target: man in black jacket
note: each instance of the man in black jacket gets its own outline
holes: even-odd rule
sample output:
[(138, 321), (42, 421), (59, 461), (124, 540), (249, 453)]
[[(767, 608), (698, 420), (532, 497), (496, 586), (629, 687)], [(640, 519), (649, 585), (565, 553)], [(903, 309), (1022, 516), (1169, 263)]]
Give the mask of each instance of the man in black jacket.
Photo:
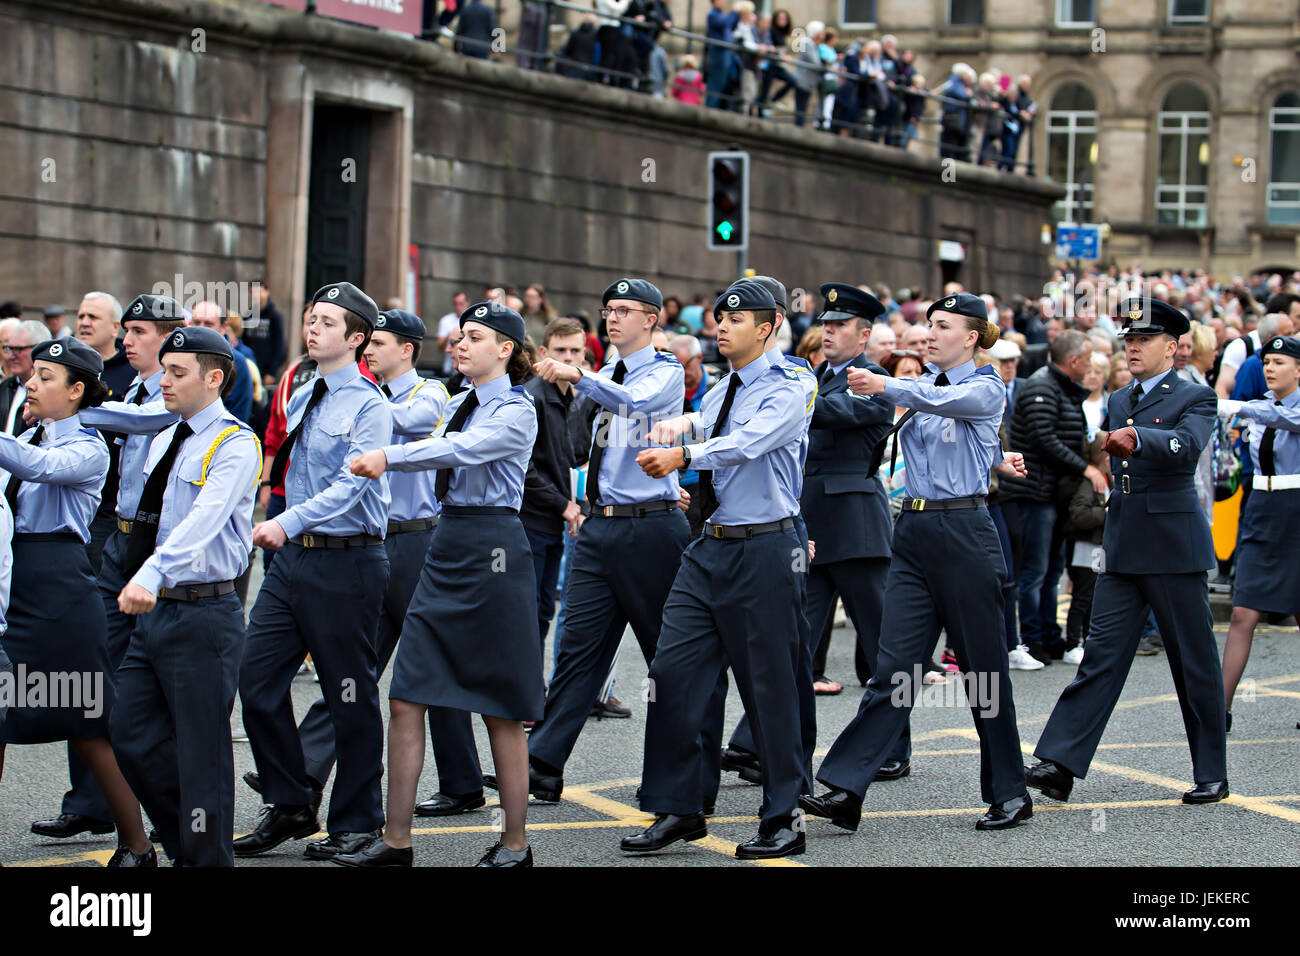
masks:
[(1062, 657), (1066, 649), (1056, 617), (1056, 588), (1064, 568), (1064, 538), (1057, 498), (1058, 479), (1067, 476), (1088, 476), (1097, 490), (1104, 493), (1108, 487), (1105, 476), (1085, 459), (1086, 426), (1081, 403), (1088, 395), (1080, 384), (1091, 359), (1092, 345), (1082, 332), (1072, 329), (1058, 334), (1050, 347), (1050, 363), (1030, 376), (1020, 388), (1011, 420), (1010, 437), (1012, 450), (1023, 453), (1028, 474), (1026, 478), (1002, 478), (999, 487), (1003, 511), (1018, 559), (1020, 641), (1033, 657), (1046, 663)]
[[(539, 635), (543, 647), (555, 610), (556, 589), (563, 549), (563, 533), (567, 524), (570, 534), (576, 535), (583, 519), (580, 507), (572, 496), (570, 469), (580, 463), (581, 454), (574, 449), (572, 417), (577, 413), (574, 392), (569, 381), (551, 383), (534, 376), (524, 386), (533, 397), (537, 412), (538, 426), (533, 452), (526, 474), (520, 516), (529, 540), (537, 582)], [(585, 334), (580, 324), (570, 318), (554, 319), (547, 327), (539, 353), (542, 360), (548, 357), (575, 367), (580, 365), (585, 349)]]

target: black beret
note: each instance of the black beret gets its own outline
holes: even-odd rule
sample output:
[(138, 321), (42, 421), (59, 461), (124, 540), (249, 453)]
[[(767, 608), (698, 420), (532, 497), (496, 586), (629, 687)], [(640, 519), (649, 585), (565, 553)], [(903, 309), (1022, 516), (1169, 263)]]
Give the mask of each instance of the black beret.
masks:
[(467, 322), (477, 322), (511, 338), (522, 350), (526, 334), (524, 319), (518, 312), (494, 301), (486, 301), (470, 305), (459, 317), (459, 324), (462, 329)]
[(662, 308), (663, 302), (662, 294), (656, 286), (645, 280), (625, 277), (613, 283), (607, 287), (602, 295), (602, 305), (606, 305), (611, 299), (624, 299), (642, 302), (657, 309)]
[(312, 298), (312, 305), (322, 301), (336, 305), (358, 316), (373, 329), (376, 325), (379, 313), (376, 303), (361, 290), (351, 283), (345, 281), (322, 286)]
[(1261, 357), (1273, 354), (1287, 355), (1300, 361), (1300, 338), (1293, 336), (1275, 336), (1266, 342), (1260, 351)]
[(988, 308), (983, 299), (974, 294), (962, 292), (947, 296), (934, 301), (928, 309), (926, 315), (928, 320), (934, 312), (941, 311), (958, 314), (964, 316), (989, 321)]
[(409, 311), (398, 309), (391, 309), (380, 313), (375, 325), (376, 329), (385, 331), (412, 339), (421, 340), (425, 337), (427, 330), (425, 323), (420, 317)]
[(822, 314), (818, 317), (820, 321), (843, 320), (861, 317), (871, 320), (885, 313), (885, 307), (876, 297), (849, 284), (837, 282), (829, 282), (821, 285), (819, 291), (825, 300)]
[(1140, 335), (1168, 334), (1176, 339), (1190, 330), (1190, 320), (1183, 311), (1159, 299), (1133, 297), (1127, 300), (1120, 306), (1118, 317), (1124, 324), (1116, 333), (1122, 337), (1129, 334)]
[(233, 360), (234, 356), (233, 348), (225, 337), (216, 330), (200, 326), (186, 326), (171, 333), (163, 343), (159, 351), (159, 359), (171, 352), (206, 353), (218, 355)]
[(721, 294), (714, 304), (714, 312), (724, 311), (741, 311), (776, 310), (776, 304), (771, 294), (765, 287), (750, 280), (742, 280), (735, 283)]
[(756, 275), (743, 281), (753, 282), (763, 286), (772, 297), (778, 310), (784, 314), (788, 302), (787, 291), (784, 285), (773, 277), (761, 275)]
[(103, 370), (103, 360), (97, 351), (75, 338), (66, 337), (44, 341), (33, 348), (31, 354), (32, 359), (63, 365), (69, 368), (85, 372), (93, 376), (99, 376)]
[(182, 321), (186, 318), (181, 304), (171, 297), (149, 294), (140, 294), (123, 311), (122, 322), (134, 320), (157, 321)]

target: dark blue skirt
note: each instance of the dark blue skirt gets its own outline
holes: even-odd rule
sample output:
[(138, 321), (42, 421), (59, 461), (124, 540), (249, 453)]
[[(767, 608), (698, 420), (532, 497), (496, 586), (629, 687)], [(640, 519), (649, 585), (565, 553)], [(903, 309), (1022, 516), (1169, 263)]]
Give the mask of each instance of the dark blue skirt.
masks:
[(537, 606), (535, 576), (526, 534), (517, 514), (472, 514), (445, 508), (433, 533), (419, 581), (405, 617), (393, 669), (390, 698), (515, 720), (539, 720), (544, 714), (544, 700), (541, 653), (537, 636)]
[(1233, 599), (1234, 606), (1289, 615), (1300, 613), (1300, 488), (1276, 491), (1252, 491), (1241, 518)]
[(0, 725), (0, 744), (26, 744), (108, 737), (108, 720), (114, 698), (113, 676), (109, 661), (104, 605), (91, 572), (85, 545), (72, 536), (15, 535), (13, 543), (13, 571), (7, 633), (3, 637), (5, 652), (12, 662), (16, 691), (21, 690), (24, 696), (12, 701), (4, 723)]

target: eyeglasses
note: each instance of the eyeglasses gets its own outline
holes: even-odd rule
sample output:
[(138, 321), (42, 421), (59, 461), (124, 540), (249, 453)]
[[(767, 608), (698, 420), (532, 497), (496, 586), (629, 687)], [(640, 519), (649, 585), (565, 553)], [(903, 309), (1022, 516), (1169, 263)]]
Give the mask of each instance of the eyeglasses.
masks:
[(34, 346), (25, 346), (13, 347), (7, 345), (3, 347), (3, 352), (8, 355), (15, 355), (30, 350)]
[(619, 306), (612, 309), (608, 308), (601, 308), (600, 313), (601, 319), (607, 319), (612, 313), (621, 320), (626, 319), (631, 312), (639, 312), (647, 314), (651, 314), (649, 310), (643, 309), (633, 308), (625, 306)]

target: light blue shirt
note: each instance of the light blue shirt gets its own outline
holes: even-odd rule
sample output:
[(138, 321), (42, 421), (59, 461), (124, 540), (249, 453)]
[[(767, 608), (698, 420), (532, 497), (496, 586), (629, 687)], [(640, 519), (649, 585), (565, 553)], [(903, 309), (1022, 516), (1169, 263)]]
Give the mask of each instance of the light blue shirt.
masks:
[(798, 358), (791, 358), (783, 354), (775, 343), (774, 335), (771, 344), (765, 353), (771, 364), (789, 369), (796, 372), (803, 387), (806, 400), (804, 432), (800, 442), (799, 459), (800, 468), (797, 481), (796, 496), (796, 511), (799, 511), (799, 498), (802, 493), (803, 473), (810, 445), (809, 433), (815, 408), (815, 401), (820, 388), (816, 374), (806, 360)]
[(682, 415), (685, 394), (684, 371), (674, 355), (647, 346), (621, 358), (626, 370), (622, 384), (614, 384), (612, 377), (617, 363), (606, 363), (598, 373), (584, 373), (574, 387), (580, 398), (590, 398), (612, 414), (608, 428), (595, 427), (592, 445), (603, 440), (606, 444), (598, 475), (600, 499), (592, 505), (631, 504), (659, 500), (677, 501), (681, 494), (677, 472), (660, 479), (649, 478), (636, 463), (636, 456), (643, 449), (653, 447), (646, 439), (647, 432), (657, 422)]
[(7, 630), (7, 614), (10, 597), (12, 573), (12, 538), (14, 529), (13, 516), (6, 499), (0, 494), (0, 636)]
[(27, 444), (36, 429), (29, 429), (19, 437), (0, 432), (0, 489), (6, 488), (11, 475), (22, 479), (17, 498), (18, 506), (14, 521), (14, 533), (73, 533), (84, 542), (89, 541), (89, 526), (97, 511), (102, 485), (110, 464), (109, 450), (98, 432), (81, 424), (77, 414), (47, 424), (40, 445)]
[(894, 405), (918, 411), (897, 435), (907, 465), (905, 484), (907, 497), (927, 499), (957, 498), (987, 494), (991, 467), (1002, 458), (999, 430), (1006, 398), (1006, 387), (991, 365), (977, 371), (972, 359), (947, 371), (949, 385), (941, 387), (933, 384), (940, 370), (931, 363), (920, 380), (888, 378), (882, 395)]
[[(164, 493), (154, 551), (130, 582), (156, 594), (159, 588), (235, 580), (247, 568), (252, 547), (252, 514), (256, 487), (262, 464), (261, 448), (252, 430), (241, 424), (219, 399), (187, 420), (194, 433), (183, 442), (174, 461)], [(171, 443), (176, 424), (158, 434), (149, 447), (143, 471), (151, 474)], [(239, 429), (215, 446), (218, 436), (232, 426)], [(204, 464), (210, 450), (212, 455), (205, 472)]]
[(688, 446), (693, 470), (713, 470), (713, 486), (720, 504), (709, 523), (727, 526), (769, 523), (798, 514), (798, 494), (802, 483), (801, 446), (806, 434), (806, 388), (797, 371), (772, 363), (770, 354), (765, 353), (739, 371), (732, 371), (705, 395), (692, 438), (703, 438), (713, 432), (733, 376), (741, 382), (721, 435)]
[[(297, 438), (285, 477), (286, 510), (275, 519), (290, 539), (307, 532), (330, 536), (374, 535), (382, 538), (386, 534), (390, 497), (387, 475), (377, 481), (351, 474), (350, 462), (368, 450), (381, 447), (392, 439), (392, 417), (390, 404), (377, 385), (363, 376), (354, 362), (323, 377), (328, 389)], [(320, 373), (295, 391), (287, 406), (287, 430), (292, 431), (301, 421)]]
[(1274, 394), (1271, 390), (1266, 392), (1266, 398), (1244, 403), (1237, 414), (1242, 418), (1249, 420), (1248, 435), (1250, 452), (1254, 465), (1254, 474), (1262, 474), (1259, 461), (1259, 450), (1265, 428), (1270, 427), (1275, 428), (1273, 447), (1274, 471), (1277, 476), (1300, 474), (1300, 388), (1283, 399), (1281, 405), (1276, 405)]
[(458, 409), (471, 393), (469, 389), (451, 397), (444, 411), (444, 419), (433, 437), (404, 444), (389, 445), (383, 449), (390, 469), (399, 472), (421, 471), (446, 467), (453, 468), (443, 506), (478, 506), (507, 507), (517, 511), (521, 507), (525, 475), (537, 433), (537, 414), (531, 397), (522, 386), (511, 386), (508, 375), (502, 375), (473, 388), (479, 403), (471, 412), (459, 431), (447, 433), (446, 429)]
[[(110, 401), (96, 407), (84, 409), (78, 414), (83, 424), (123, 433), (125, 438), (116, 439), (121, 448), (119, 460), (119, 488), (116, 506), (116, 514), (126, 521), (134, 520), (144, 486), (145, 476), (144, 464), (153, 436), (179, 420), (179, 416), (166, 410), (163, 400), (161, 386), (162, 368), (142, 383), (138, 375), (127, 392), (125, 401)], [(138, 406), (134, 401), (141, 386), (145, 389), (146, 400)]]
[[(425, 380), (413, 369), (386, 383), (392, 394), (390, 401), (393, 420), (393, 443), (400, 445), (431, 437), (442, 423), (450, 397), (445, 386), (441, 382)], [(435, 494), (436, 472), (430, 471), (392, 473), (389, 480), (391, 500), (388, 520), (395, 522), (431, 517), (439, 513), (440, 507)]]

